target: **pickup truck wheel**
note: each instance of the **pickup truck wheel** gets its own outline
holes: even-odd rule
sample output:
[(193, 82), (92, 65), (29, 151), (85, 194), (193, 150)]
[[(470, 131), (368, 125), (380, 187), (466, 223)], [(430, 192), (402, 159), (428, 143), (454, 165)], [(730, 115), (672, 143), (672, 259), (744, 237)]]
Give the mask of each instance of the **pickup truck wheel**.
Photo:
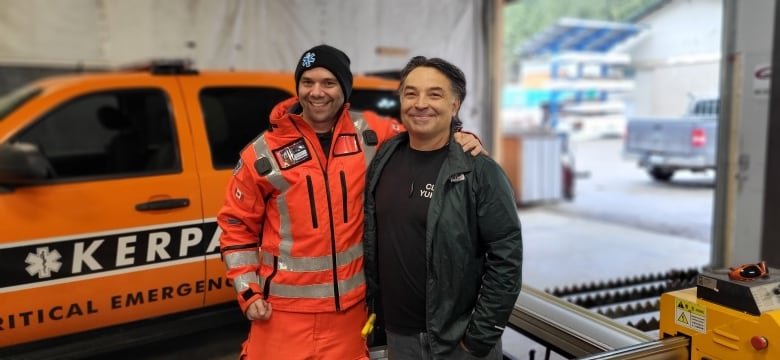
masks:
[(672, 177), (674, 173), (674, 170), (664, 168), (654, 167), (647, 171), (654, 180), (659, 181), (668, 182)]

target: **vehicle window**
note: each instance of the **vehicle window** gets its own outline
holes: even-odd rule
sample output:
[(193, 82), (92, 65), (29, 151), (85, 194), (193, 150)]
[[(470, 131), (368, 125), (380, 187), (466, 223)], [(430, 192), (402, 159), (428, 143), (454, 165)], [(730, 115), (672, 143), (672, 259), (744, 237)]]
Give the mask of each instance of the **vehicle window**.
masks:
[(354, 89), (350, 99), (350, 105), (352, 110), (372, 110), (380, 115), (392, 117), (396, 119), (400, 119), (400, 105), (398, 96), (395, 91), (387, 90), (368, 90)]
[(694, 105), (692, 110), (692, 114), (697, 115), (719, 115), (719, 100), (715, 99), (716, 100), (705, 100), (697, 101)]
[(35, 143), (50, 163), (54, 173), (50, 176), (57, 180), (90, 177), (110, 177), (180, 171), (176, 141), (167, 98), (162, 91), (153, 89), (128, 90), (96, 93), (79, 97), (60, 106), (41, 118), (11, 141)]
[(704, 114), (705, 114), (705, 102), (700, 101), (696, 103), (693, 110), (693, 114), (699, 115)]
[(268, 118), (271, 111), (276, 104), (292, 96), (293, 95), (281, 89), (266, 88), (234, 87), (232, 88), (209, 88), (202, 90), (199, 95), (206, 128), (212, 159), (212, 164), (215, 169), (233, 168), (238, 160), (240, 151), (257, 136), (268, 128), (269, 124)]
[(712, 100), (710, 106), (711, 104), (711, 107), (710, 114), (717, 115), (719, 114), (719, 101), (717, 100)]
[(39, 94), (43, 89), (36, 87), (24, 87), (0, 97), (0, 122), (9, 114), (19, 107)]

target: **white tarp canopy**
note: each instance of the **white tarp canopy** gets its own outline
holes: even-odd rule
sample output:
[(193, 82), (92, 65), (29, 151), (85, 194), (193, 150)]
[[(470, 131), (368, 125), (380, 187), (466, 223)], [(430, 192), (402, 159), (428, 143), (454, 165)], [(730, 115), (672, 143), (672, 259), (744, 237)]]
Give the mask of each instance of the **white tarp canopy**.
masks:
[(489, 106), (486, 96), (488, 85), (486, 20), (491, 1), (457, 0), (235, 0), (217, 1), (195, 0), (80, 0), (58, 1), (36, 0), (3, 0), (0, 16), (0, 65), (65, 66), (114, 66), (151, 58), (189, 57), (202, 69), (255, 69), (292, 71), (299, 55), (307, 48), (324, 42), (342, 49), (351, 57), (353, 73), (398, 70), (413, 56), (441, 57), (459, 66), (467, 75), (468, 95), (460, 113), (466, 128), (480, 134), (484, 131), (482, 122)]

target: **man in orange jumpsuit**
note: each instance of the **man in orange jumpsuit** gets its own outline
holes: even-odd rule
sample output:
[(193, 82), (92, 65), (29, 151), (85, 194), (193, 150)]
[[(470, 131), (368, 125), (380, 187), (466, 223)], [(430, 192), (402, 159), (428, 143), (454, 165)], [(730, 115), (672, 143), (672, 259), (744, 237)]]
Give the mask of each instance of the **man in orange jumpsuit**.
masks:
[[(367, 318), (365, 303), (365, 281), (363, 273), (363, 195), (366, 169), (380, 143), (404, 130), (397, 121), (380, 117), (370, 112), (349, 112), (349, 99), (352, 89), (352, 76), (349, 57), (341, 51), (328, 45), (320, 45), (302, 53), (295, 72), (298, 96), (279, 103), (270, 114), (270, 128), (244, 149), (227, 188), (225, 202), (217, 217), (218, 223), (223, 232), (220, 241), (228, 278), (233, 281), (240, 307), (251, 322), (250, 332), (242, 352), (242, 359), (366, 359), (368, 351), (360, 332)], [(483, 150), (474, 136), (463, 135), (461, 145), (475, 154)]]

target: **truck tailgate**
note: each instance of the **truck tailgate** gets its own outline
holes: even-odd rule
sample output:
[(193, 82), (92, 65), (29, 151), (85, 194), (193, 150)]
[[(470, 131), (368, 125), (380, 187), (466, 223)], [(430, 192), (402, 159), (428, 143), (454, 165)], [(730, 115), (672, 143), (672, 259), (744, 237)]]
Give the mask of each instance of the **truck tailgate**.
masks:
[[(711, 146), (710, 142), (714, 143), (716, 137), (715, 128), (716, 122), (710, 119), (686, 118), (682, 119), (644, 118), (639, 118), (629, 121), (627, 135), (625, 143), (625, 152), (630, 153), (654, 153), (676, 155), (690, 155), (695, 153), (706, 152)], [(704, 137), (700, 139), (704, 142), (695, 147), (692, 137), (695, 128), (699, 128)]]

